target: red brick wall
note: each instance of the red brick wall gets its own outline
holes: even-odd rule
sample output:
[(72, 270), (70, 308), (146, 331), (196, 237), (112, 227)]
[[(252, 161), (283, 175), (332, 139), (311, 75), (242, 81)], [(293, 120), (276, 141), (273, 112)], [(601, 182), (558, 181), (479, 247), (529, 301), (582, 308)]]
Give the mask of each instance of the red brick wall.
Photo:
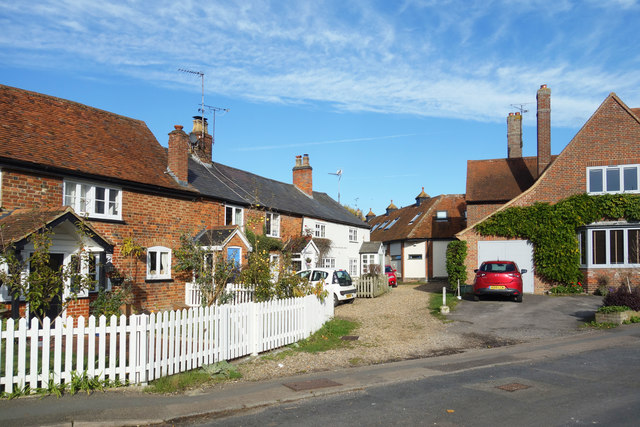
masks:
[(472, 204), (467, 204), (467, 224), (474, 224), (503, 206), (503, 204), (484, 204), (480, 205)]
[[(640, 125), (634, 116), (630, 114), (615, 96), (609, 96), (542, 176), (530, 189), (514, 200), (510, 206), (527, 206), (539, 202), (555, 203), (569, 196), (586, 192), (586, 170), (588, 166), (629, 164), (640, 163)], [(468, 242), (467, 273), (477, 267), (477, 246), (478, 236), (472, 230), (459, 237)], [(591, 293), (594, 289), (594, 284), (599, 275), (614, 277), (622, 273), (619, 269), (598, 269), (589, 272), (586, 278), (588, 288)], [(535, 292), (539, 294), (551, 286), (536, 276), (535, 281)], [(482, 240), (503, 240), (496, 237), (483, 237)], [(473, 281), (473, 274), (469, 274), (469, 281)], [(470, 226), (476, 222), (469, 219)]]
[[(184, 233), (195, 234), (206, 227), (217, 226), (224, 223), (224, 207), (220, 203), (159, 196), (123, 189), (122, 194), (122, 222), (88, 221), (96, 230), (115, 244), (113, 259), (113, 263), (120, 271), (133, 275), (134, 307), (137, 311), (171, 309), (177, 302), (184, 303), (184, 280), (177, 277), (172, 271), (172, 279), (164, 281), (146, 281), (146, 259), (136, 260), (123, 259), (120, 254), (120, 246), (125, 238), (131, 237), (139, 244), (145, 247), (164, 246), (174, 250), (180, 246), (180, 236)], [(44, 178), (21, 172), (3, 169), (2, 174), (2, 201), (4, 209), (27, 208), (42, 206), (57, 207), (62, 206), (62, 178)], [(89, 315), (89, 300), (85, 298), (71, 305), (67, 312), (74, 315)], [(171, 265), (176, 265), (174, 256)]]

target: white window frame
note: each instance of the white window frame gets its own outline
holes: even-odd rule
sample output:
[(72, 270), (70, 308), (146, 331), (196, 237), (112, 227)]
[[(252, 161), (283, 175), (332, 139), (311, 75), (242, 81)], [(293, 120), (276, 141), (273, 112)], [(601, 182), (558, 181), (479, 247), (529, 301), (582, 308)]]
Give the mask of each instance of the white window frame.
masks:
[[(578, 231), (578, 237), (581, 267), (593, 269), (604, 268), (610, 269), (613, 268), (636, 268), (640, 267), (640, 263), (629, 263), (629, 230), (637, 230), (640, 234), (640, 227), (628, 225), (630, 226), (612, 226), (608, 227), (604, 226), (585, 227)], [(605, 263), (595, 263), (594, 242), (594, 232), (604, 232), (605, 239), (604, 244), (605, 248)], [(611, 248), (612, 238), (614, 235), (613, 231), (622, 231), (622, 262), (612, 263), (611, 260), (612, 253)], [(583, 254), (583, 250), (586, 250), (586, 258)], [(586, 259), (586, 264), (582, 262)]]
[[(242, 227), (244, 224), (244, 209), (241, 207), (233, 205), (225, 205), (225, 225), (236, 225)], [(232, 210), (232, 214), (231, 218), (228, 218), (227, 213), (228, 208)], [(239, 215), (239, 220), (237, 219)]]
[(444, 220), (448, 219), (448, 214), (446, 210), (441, 210), (436, 212), (436, 219), (439, 220)]
[[(73, 180), (64, 180), (63, 189), (63, 206), (69, 206), (73, 208), (75, 212), (81, 215), (86, 215), (92, 219), (99, 219), (122, 220), (122, 189), (120, 188)], [(99, 201), (95, 199), (98, 188), (104, 190), (104, 199), (102, 200), (104, 212), (97, 212), (96, 206)], [(108, 213), (112, 207), (116, 210), (115, 214)], [(72, 190), (74, 193), (68, 195)], [(84, 190), (84, 198), (82, 196)]]
[(357, 258), (350, 258), (349, 261), (349, 274), (352, 276), (358, 276), (358, 267), (359, 267)]
[(352, 242), (358, 242), (358, 232), (357, 228), (354, 228), (350, 227), (349, 230), (349, 241)]
[[(595, 195), (602, 194), (636, 193), (640, 193), (640, 164), (626, 164), (624, 165), (607, 166), (587, 167), (586, 170), (586, 186), (587, 193)], [(625, 184), (625, 170), (635, 169), (636, 176), (635, 189), (631, 190), (624, 190)], [(591, 173), (596, 171), (600, 171), (602, 175), (602, 191), (591, 191)], [(608, 172), (613, 172), (618, 171), (619, 183), (619, 190), (608, 190)]]
[[(147, 249), (146, 276), (146, 280), (164, 280), (171, 279), (171, 266), (172, 250), (169, 248), (161, 246), (155, 246)], [(159, 266), (155, 266), (156, 268), (156, 272), (152, 272), (152, 267), (151, 262), (153, 257), (156, 262), (160, 262), (163, 254), (167, 254), (165, 258), (167, 262), (164, 273), (157, 271)], [(155, 253), (155, 257), (151, 256)]]
[(335, 260), (336, 262), (335, 258), (329, 257), (322, 259), (322, 267), (325, 268), (330, 268), (335, 269), (335, 264), (336, 266)]
[(325, 238), (326, 234), (326, 225), (321, 223), (316, 223), (315, 225), (315, 229), (314, 236), (318, 238)]
[(265, 215), (265, 228), (269, 224), (266, 230), (266, 235), (270, 237), (276, 237), (276, 238), (280, 237), (280, 214), (268, 212)]
[(271, 281), (272, 283), (276, 283), (278, 279), (279, 273), (279, 266), (280, 258), (279, 254), (270, 254), (269, 257), (269, 261), (271, 277)]

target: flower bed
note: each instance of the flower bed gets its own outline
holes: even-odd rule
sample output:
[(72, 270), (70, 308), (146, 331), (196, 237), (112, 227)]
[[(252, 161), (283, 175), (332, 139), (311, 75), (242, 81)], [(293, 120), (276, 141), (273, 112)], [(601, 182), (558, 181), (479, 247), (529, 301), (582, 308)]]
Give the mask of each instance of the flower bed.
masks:
[(627, 311), (611, 312), (596, 312), (596, 323), (612, 323), (621, 324), (631, 319), (631, 317), (640, 317), (640, 311), (626, 310)]

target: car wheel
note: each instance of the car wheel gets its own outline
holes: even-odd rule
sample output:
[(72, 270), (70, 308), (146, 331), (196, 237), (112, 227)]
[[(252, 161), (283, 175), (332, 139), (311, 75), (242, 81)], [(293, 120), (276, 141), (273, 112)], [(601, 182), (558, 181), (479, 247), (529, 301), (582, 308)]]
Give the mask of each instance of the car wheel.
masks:
[(353, 298), (347, 301), (346, 302), (346, 303), (351, 304), (353, 304), (355, 300), (355, 298)]
[(523, 299), (522, 294), (519, 295), (514, 298), (515, 302), (520, 303), (524, 300)]
[(334, 307), (338, 306), (339, 302), (337, 295), (334, 294)]
[(480, 296), (478, 295), (474, 295), (473, 297), (474, 301), (480, 301)]

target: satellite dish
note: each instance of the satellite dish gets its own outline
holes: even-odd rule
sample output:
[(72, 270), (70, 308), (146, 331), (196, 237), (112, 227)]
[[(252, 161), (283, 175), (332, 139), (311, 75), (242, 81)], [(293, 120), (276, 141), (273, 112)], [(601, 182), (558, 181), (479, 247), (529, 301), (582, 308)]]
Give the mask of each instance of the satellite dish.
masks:
[(196, 145), (198, 142), (198, 138), (196, 134), (194, 133), (190, 133), (189, 138), (190, 142), (192, 145)]

